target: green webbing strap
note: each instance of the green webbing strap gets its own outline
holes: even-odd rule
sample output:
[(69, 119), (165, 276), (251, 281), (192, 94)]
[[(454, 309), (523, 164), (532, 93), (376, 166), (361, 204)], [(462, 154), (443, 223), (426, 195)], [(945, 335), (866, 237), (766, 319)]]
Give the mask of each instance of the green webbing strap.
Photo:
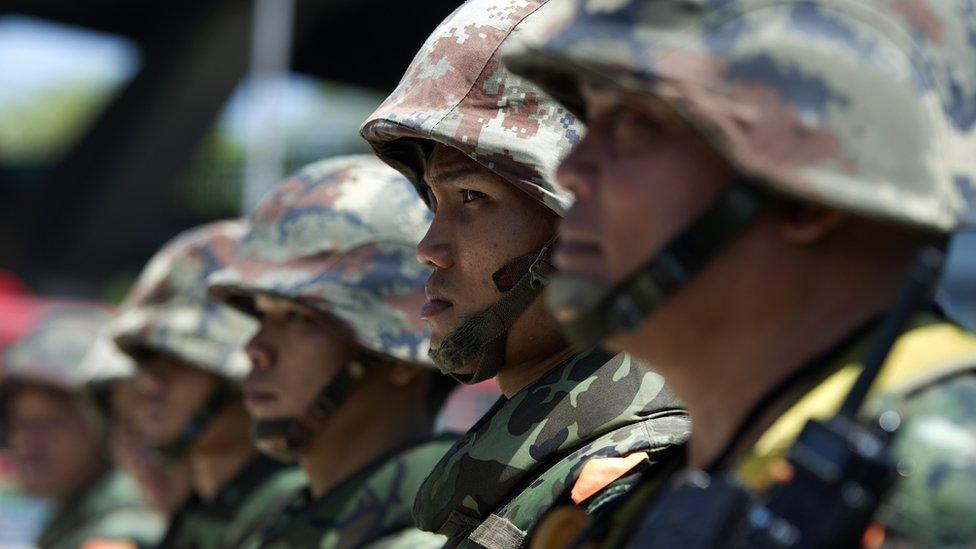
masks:
[(318, 422), (324, 421), (342, 405), (355, 388), (365, 377), (367, 372), (375, 363), (375, 358), (360, 352), (350, 360), (340, 372), (317, 396), (309, 412), (310, 418)]
[(611, 334), (635, 328), (654, 310), (698, 272), (757, 216), (765, 203), (764, 197), (749, 184), (737, 183), (732, 185), (687, 229), (675, 237), (658, 253), (622, 282), (607, 292), (592, 309), (579, 311), (569, 319), (562, 321), (563, 330), (567, 337), (581, 348), (592, 348)]
[(168, 458), (175, 460), (183, 457), (197, 438), (201, 435), (208, 425), (225, 407), (237, 392), (226, 383), (221, 383), (201, 406), (190, 420), (183, 428), (178, 437), (174, 441), (157, 446), (156, 450)]
[[(504, 293), (500, 300), (483, 311), (468, 317), (443, 340), (438, 348), (429, 350), (429, 355), (442, 373), (450, 375), (460, 383), (473, 384), (494, 377), (504, 364), (508, 330), (541, 292), (555, 270), (550, 260), (552, 239), (539, 253), (521, 255), (508, 263), (498, 272), (524, 272), (515, 285)], [(479, 360), (474, 374), (458, 374), (458, 370), (476, 360)]]
[(359, 352), (346, 364), (333, 380), (320, 391), (303, 418), (284, 418), (253, 421), (251, 429), (251, 436), (261, 451), (280, 460), (294, 459), (300, 451), (306, 447), (312, 435), (314, 424), (323, 422), (338, 409), (363, 379), (368, 371), (377, 362), (374, 357), (363, 352)]

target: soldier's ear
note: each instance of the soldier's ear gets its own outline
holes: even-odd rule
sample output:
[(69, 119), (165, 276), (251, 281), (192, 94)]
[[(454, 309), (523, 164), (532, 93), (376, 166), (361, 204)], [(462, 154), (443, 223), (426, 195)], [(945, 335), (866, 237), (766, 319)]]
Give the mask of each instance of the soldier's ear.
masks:
[(421, 369), (413, 365), (402, 362), (393, 362), (389, 371), (389, 379), (392, 384), (398, 386), (404, 386), (408, 385), (415, 380), (420, 373)]
[(806, 246), (819, 242), (845, 224), (851, 217), (846, 213), (832, 208), (816, 205), (790, 201), (781, 201), (773, 205), (772, 212), (779, 236), (791, 244), (797, 246)]

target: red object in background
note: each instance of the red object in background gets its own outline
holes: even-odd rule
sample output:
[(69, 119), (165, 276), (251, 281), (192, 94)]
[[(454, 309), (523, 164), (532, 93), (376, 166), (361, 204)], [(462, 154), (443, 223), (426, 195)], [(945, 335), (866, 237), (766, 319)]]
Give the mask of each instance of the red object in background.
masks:
[(490, 379), (474, 385), (461, 385), (451, 394), (440, 413), (440, 424), (443, 429), (449, 432), (465, 432), (485, 414), (498, 399), (502, 395), (494, 379)]

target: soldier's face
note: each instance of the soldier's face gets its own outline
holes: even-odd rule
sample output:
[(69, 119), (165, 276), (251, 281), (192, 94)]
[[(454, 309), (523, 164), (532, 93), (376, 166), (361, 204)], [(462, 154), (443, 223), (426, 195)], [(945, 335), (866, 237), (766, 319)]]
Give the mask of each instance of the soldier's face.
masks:
[(153, 445), (160, 445), (172, 442), (180, 435), (184, 427), (191, 421), (219, 384), (219, 378), (215, 375), (166, 355), (156, 354), (139, 361), (135, 386), (139, 397), (134, 414), (137, 425)]
[[(557, 216), (549, 209), (489, 170), (455, 149), (438, 145), (430, 158), (425, 179), (430, 188), (435, 213), (432, 224), (418, 247), (418, 259), (433, 270), (426, 287), (427, 299), (421, 314), (431, 329), (431, 346), (436, 349), (443, 338), (466, 317), (483, 310), (500, 299), (502, 295), (493, 281), (492, 275), (515, 257), (540, 250), (554, 234)], [(519, 363), (533, 343), (539, 345), (542, 333), (557, 330), (550, 315), (545, 311), (543, 301), (539, 298), (527, 309), (510, 332), (508, 363)]]
[(93, 466), (97, 466), (102, 449), (101, 439), (87, 420), (80, 406), (69, 395), (38, 387), (25, 386), (17, 390), (9, 405), (9, 428), (8, 439), (10, 454), (14, 464), (16, 475), (23, 489), (32, 496), (59, 500), (70, 495), (88, 480)]
[(354, 346), (318, 312), (290, 300), (258, 294), (255, 300), (255, 308), (260, 316), (260, 330), (244, 347), (253, 367), (244, 382), (245, 405), (252, 418), (262, 420), (302, 417), (320, 391), (338, 374), (354, 353)]
[(733, 180), (734, 172), (693, 129), (664, 104), (602, 88), (584, 86), (582, 91), (586, 102), (588, 131), (581, 143), (562, 163), (557, 174), (559, 181), (574, 193), (576, 200), (560, 227), (560, 240), (554, 258), (561, 272), (610, 284), (620, 282), (693, 221)]

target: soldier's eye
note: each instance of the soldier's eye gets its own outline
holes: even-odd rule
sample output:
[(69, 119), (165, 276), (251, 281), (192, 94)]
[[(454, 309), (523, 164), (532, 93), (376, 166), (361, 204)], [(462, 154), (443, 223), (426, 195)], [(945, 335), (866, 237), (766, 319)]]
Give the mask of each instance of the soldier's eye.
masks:
[(312, 316), (295, 310), (289, 310), (286, 314), (286, 320), (290, 322), (300, 323), (305, 324), (314, 324), (315, 320)]
[(487, 198), (487, 195), (479, 191), (468, 189), (462, 189), (462, 194), (463, 202), (466, 203), (472, 202), (486, 198)]
[(616, 129), (630, 130), (637, 129), (650, 133), (657, 133), (663, 128), (659, 121), (655, 120), (632, 108), (622, 106), (614, 109), (611, 116), (612, 122)]

